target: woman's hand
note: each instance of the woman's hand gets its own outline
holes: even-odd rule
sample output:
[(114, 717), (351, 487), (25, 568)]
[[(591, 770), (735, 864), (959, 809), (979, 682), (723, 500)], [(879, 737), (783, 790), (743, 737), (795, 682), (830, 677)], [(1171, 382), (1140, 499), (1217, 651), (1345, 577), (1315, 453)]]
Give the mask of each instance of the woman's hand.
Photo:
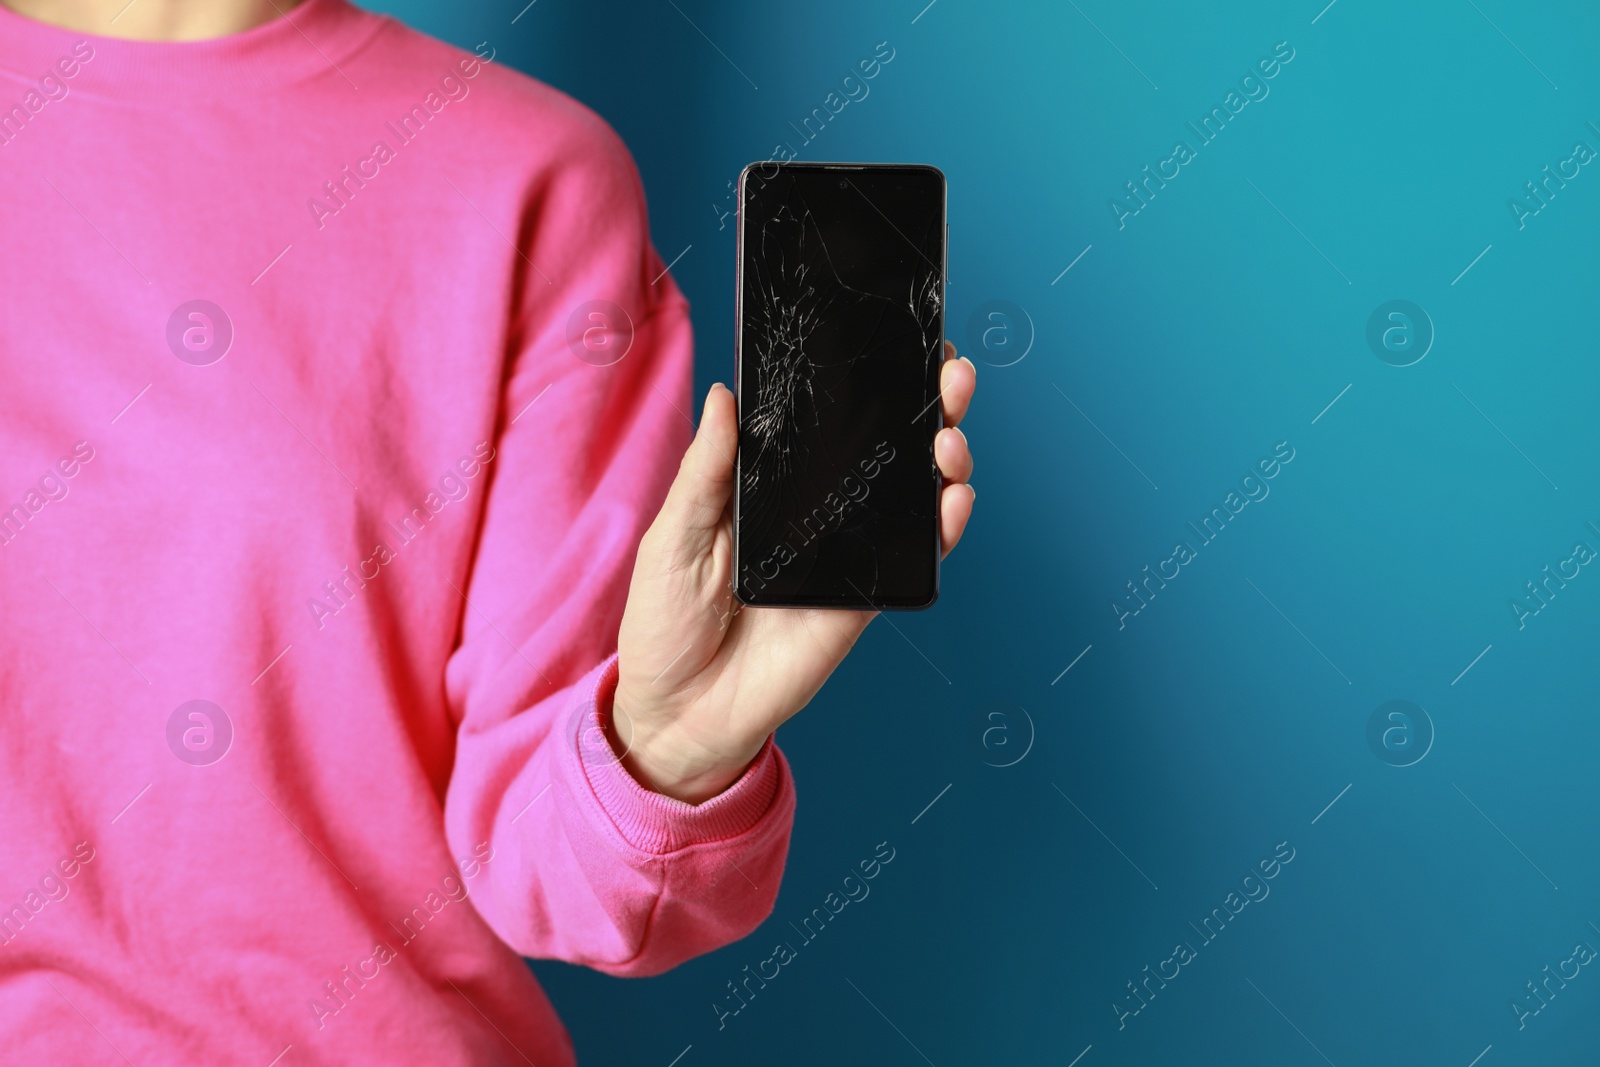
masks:
[[(755, 757), (768, 735), (807, 704), (846, 655), (876, 612), (832, 609), (744, 607), (732, 595), (732, 498), (738, 428), (733, 393), (718, 383), (707, 396), (701, 423), (663, 506), (640, 545), (619, 637), (619, 678), (614, 697), (609, 739), (631, 776), (650, 789), (693, 804), (708, 800), (731, 785)], [(967, 483), (974, 463), (964, 435), (956, 427), (966, 413), (976, 385), (976, 368), (947, 341), (940, 382), (945, 426), (935, 438), (934, 455), (943, 479), (939, 511), (943, 550), (947, 554), (959, 540), (971, 514), (975, 493)]]

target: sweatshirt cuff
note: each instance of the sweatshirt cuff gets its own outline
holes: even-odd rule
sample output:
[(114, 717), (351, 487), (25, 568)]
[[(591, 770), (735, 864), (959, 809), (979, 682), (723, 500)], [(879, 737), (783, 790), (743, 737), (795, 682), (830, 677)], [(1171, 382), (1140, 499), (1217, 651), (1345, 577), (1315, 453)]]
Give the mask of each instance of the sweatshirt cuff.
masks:
[(788, 778), (787, 764), (775, 743), (774, 735), (769, 735), (750, 765), (726, 790), (699, 804), (692, 804), (649, 790), (628, 773), (607, 740), (606, 727), (618, 678), (618, 659), (614, 653), (595, 674), (595, 686), (575, 735), (567, 740), (577, 749), (579, 763), (595, 798), (626, 841), (643, 852), (661, 855), (691, 846), (726, 840), (751, 830), (775, 807), (774, 802)]

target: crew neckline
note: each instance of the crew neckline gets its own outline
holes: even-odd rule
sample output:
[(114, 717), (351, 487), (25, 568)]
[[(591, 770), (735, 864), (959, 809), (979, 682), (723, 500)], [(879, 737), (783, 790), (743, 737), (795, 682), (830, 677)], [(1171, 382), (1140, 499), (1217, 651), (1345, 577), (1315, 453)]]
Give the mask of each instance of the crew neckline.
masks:
[[(32, 84), (48, 73), (61, 77), (55, 64), (64, 57), (81, 65), (68, 84), (103, 96), (146, 97), (179, 90), (202, 91), (215, 96), (226, 90), (260, 90), (327, 75), (356, 91), (360, 83), (341, 63), (390, 20), (353, 6), (346, 0), (304, 0), (299, 5), (265, 23), (239, 33), (192, 41), (152, 41), (110, 37), (76, 31), (37, 20), (0, 5), (0, 72)], [(85, 41), (92, 50), (92, 58), (84, 61), (80, 52)]]

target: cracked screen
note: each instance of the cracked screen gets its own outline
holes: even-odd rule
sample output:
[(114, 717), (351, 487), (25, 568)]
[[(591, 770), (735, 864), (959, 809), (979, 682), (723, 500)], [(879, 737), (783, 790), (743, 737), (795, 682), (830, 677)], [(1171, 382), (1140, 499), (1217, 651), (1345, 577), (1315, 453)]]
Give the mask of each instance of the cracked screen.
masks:
[(740, 417), (734, 554), (738, 596), (748, 604), (923, 608), (936, 598), (939, 549), (936, 511), (939, 483), (931, 446), (942, 421), (936, 394), (942, 357), (945, 242), (945, 181), (938, 169), (918, 166), (842, 166), (767, 163), (748, 167), (741, 184), (738, 397)]

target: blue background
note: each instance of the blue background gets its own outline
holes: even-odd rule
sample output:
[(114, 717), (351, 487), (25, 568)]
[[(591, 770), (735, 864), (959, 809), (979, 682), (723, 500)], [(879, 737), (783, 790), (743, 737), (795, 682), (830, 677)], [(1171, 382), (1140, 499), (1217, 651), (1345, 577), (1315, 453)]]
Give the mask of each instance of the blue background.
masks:
[[(1511, 1004), (1583, 942), (1600, 948), (1594, 636), (1600, 577), (1586, 566), (1520, 629), (1510, 602), (1582, 542), (1599, 549), (1594, 316), (1600, 167), (1586, 166), (1520, 227), (1507, 202), (1581, 140), (1600, 150), (1600, 14), (1576, 3), (1272, 4), (811, 2), (463, 2), (373, 4), (460, 46), (489, 41), (498, 58), (573, 94), (609, 119), (633, 149), (650, 195), (654, 241), (694, 305), (700, 389), (732, 375), (734, 232), (728, 181), (786, 140), (807, 160), (928, 161), (949, 175), (951, 236), (948, 333), (979, 366), (980, 391), (968, 424), (981, 505), (930, 613), (881, 617), (811, 707), (779, 732), (801, 793), (792, 850), (774, 916), (752, 937), (656, 979), (623, 981), (555, 963), (534, 963), (588, 1064), (990, 1063), (1581, 1064), (1600, 1054), (1600, 973), (1587, 966), (1521, 1027)], [(1123, 629), (1111, 605), (1147, 563), (1153, 567), (1281, 441), (1295, 459)], [(736, 1017), (716, 1018), (728, 989), (886, 840), (895, 860)], [(1394, 298), (1419, 304), (1437, 335), (1420, 363), (1392, 367), (1367, 345), (1367, 318)], [(810, 146), (791, 130), (882, 40), (896, 56)], [(1295, 55), (1210, 145), (1188, 130), (1283, 41)], [(1283, 841), (1295, 856), (1212, 944), (1191, 930)], [(1182, 138), (1197, 155), (1121, 229), (1107, 202)], [(1128, 986), (1181, 941), (1199, 952), (1136, 1016)], [(1374, 709), (1397, 698), (1426, 709), (1405, 731), (1368, 743)], [(995, 324), (988, 349), (969, 340), (968, 318), (995, 299), (1025, 310)]]

